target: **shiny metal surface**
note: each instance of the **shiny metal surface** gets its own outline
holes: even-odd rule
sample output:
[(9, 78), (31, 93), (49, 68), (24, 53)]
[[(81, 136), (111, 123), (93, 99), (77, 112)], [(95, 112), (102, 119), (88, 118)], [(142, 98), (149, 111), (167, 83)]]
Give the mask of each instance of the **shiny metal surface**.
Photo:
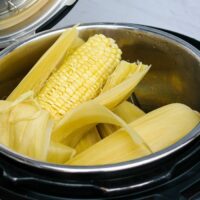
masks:
[[(144, 110), (148, 111), (163, 105), (174, 102), (181, 102), (186, 104), (194, 109), (200, 111), (200, 95), (199, 91), (200, 79), (200, 54), (198, 50), (182, 40), (164, 32), (142, 26), (130, 24), (116, 24), (102, 23), (100, 24), (86, 24), (78, 27), (81, 37), (85, 39), (96, 33), (102, 33), (115, 39), (123, 52), (123, 59), (131, 61), (139, 60), (147, 64), (152, 64), (152, 68), (145, 78), (137, 88), (135, 94), (141, 106)], [(63, 30), (58, 30), (54, 31), (49, 31), (39, 34), (21, 42), (15, 44), (7, 48), (0, 53), (0, 97), (3, 98), (15, 87), (17, 82), (23, 77), (39, 58), (42, 54), (55, 40)], [(142, 158), (117, 164), (101, 166), (88, 167), (68, 166), (64, 166), (36, 161), (16, 153), (0, 145), (0, 151), (7, 156), (24, 164), (41, 169), (65, 173), (89, 174), (96, 173), (100, 174), (103, 173), (117, 172), (129, 169), (143, 166), (149, 163), (155, 162), (169, 156), (185, 147), (192, 141), (199, 139), (200, 131), (200, 124), (194, 130), (175, 144), (161, 151)]]
[[(72, 5), (76, 0), (49, 0), (51, 1), (43, 0), (24, 0), (24, 4), (22, 4), (22, 0), (21, 1), (22, 7), (25, 6), (29, 6), (31, 9), (31, 5), (38, 4), (38, 7), (42, 5), (38, 12), (34, 13), (34, 15), (30, 16), (26, 19), (19, 23), (18, 24), (16, 20), (16, 25), (10, 26), (12, 27), (6, 28), (0, 27), (0, 48), (4, 48), (12, 43), (17, 41), (22, 40), (22, 38), (28, 37), (35, 34), (36, 29), (47, 22), (48, 21), (60, 11), (63, 7)], [(9, 6), (8, 4), (9, 3), (5, 2), (0, 4), (2, 8), (1, 10), (2, 14), (4, 9), (4, 13), (10, 9), (5, 7)], [(15, 7), (15, 10), (17, 10), (17, 7)], [(18, 13), (15, 13), (16, 17)], [(7, 27), (7, 24), (3, 26)], [(21, 8), (19, 6), (18, 10)], [(6, 19), (8, 22), (7, 18)]]

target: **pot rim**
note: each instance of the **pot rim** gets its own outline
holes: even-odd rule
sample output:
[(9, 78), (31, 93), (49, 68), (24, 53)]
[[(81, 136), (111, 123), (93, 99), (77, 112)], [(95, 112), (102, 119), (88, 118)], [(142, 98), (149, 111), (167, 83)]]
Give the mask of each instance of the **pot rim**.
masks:
[[(163, 159), (180, 150), (184, 148), (186, 145), (195, 140), (200, 136), (200, 122), (195, 128), (184, 137), (178, 141), (174, 144), (162, 150), (147, 156), (140, 158), (114, 164), (101, 165), (91, 166), (74, 166), (62, 165), (44, 162), (35, 160), (23, 155), (13, 151), (5, 146), (0, 144), (0, 153), (20, 163), (33, 167), (54, 172), (71, 173), (77, 173), (81, 174), (90, 173), (95, 173), (118, 172), (124, 170), (140, 167), (157, 161), (158, 160)], [(79, 25), (78, 28), (79, 30), (93, 28), (99, 28), (116, 29), (120, 28), (124, 29), (140, 31), (150, 34), (156, 35), (156, 37), (164, 38), (179, 45), (187, 51), (194, 56), (200, 61), (200, 53), (198, 49), (197, 49), (187, 42), (171, 34), (158, 30), (154, 28), (147, 27), (143, 25), (128, 23), (112, 23), (105, 22), (101, 23), (84, 23)], [(62, 32), (65, 28), (69, 28), (74, 25), (70, 25), (63, 28), (52, 30), (44, 31), (26, 39), (22, 41), (13, 44), (9, 46), (0, 52), (0, 59), (9, 53), (31, 41), (37, 40), (37, 38), (41, 38), (53, 34), (58, 34)]]

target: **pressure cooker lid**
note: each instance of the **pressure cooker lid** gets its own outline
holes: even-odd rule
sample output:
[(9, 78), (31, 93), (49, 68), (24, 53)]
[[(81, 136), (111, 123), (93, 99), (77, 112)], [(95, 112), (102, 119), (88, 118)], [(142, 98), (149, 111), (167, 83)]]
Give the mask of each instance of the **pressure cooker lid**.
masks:
[(65, 8), (72, 5), (76, 0), (1, 0), (0, 3), (0, 49), (4, 48), (12, 43), (35, 33), (37, 29), (46, 23), (61, 12)]
[(16, 13), (20, 11), (20, 9), (26, 8), (27, 7), (33, 4), (37, 0), (14, 0), (16, 1), (8, 0), (1, 0), (0, 3), (0, 17), (3, 18), (8, 17), (14, 13)]

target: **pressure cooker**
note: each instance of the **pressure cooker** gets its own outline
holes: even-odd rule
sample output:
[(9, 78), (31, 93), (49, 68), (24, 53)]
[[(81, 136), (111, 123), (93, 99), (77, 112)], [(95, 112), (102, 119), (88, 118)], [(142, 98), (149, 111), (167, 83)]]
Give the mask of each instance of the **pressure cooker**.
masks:
[[(0, 197), (3, 199), (53, 199), (57, 200), (66, 199), (136, 199), (145, 200), (154, 199), (158, 200), (179, 199), (200, 199), (200, 125), (197, 125), (194, 129), (183, 138), (173, 145), (154, 154), (133, 160), (116, 164), (97, 166), (67, 166), (37, 161), (17, 153), (0, 144)], [(145, 63), (151, 63), (152, 68), (143, 81), (138, 86), (132, 95), (132, 97), (137, 99), (137, 103), (144, 111), (149, 111), (166, 104), (174, 102), (179, 102), (184, 103), (196, 110), (200, 111), (200, 94), (199, 90), (200, 80), (200, 46), (199, 42), (188, 37), (150, 27), (127, 23), (93, 23), (88, 24), (81, 24), (77, 27), (81, 38), (86, 39), (96, 33), (101, 33), (107, 36), (114, 38), (119, 45), (123, 52), (123, 59), (130, 61), (140, 60)], [(13, 43), (0, 52), (0, 98), (4, 99), (15, 87), (42, 55), (55, 41), (64, 30), (63, 29), (44, 31), (33, 35), (24, 37), (16, 42), (1, 43), (3, 48), (7, 43)], [(166, 77), (171, 78), (175, 73), (184, 89), (185, 90), (176, 90), (173, 84), (169, 84)], [(4, 15), (7, 15), (5, 10), (9, 8), (13, 13), (15, 8), (3, 1)], [(24, 3), (27, 7), (31, 6), (28, 1), (17, 1), (19, 7)], [(149, 85), (154, 88), (149, 89)]]

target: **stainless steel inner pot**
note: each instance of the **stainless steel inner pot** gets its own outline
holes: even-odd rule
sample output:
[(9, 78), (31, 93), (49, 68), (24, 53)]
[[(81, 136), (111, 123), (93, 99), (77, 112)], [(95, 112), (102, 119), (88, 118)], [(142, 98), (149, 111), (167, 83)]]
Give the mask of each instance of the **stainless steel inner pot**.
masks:
[[(186, 42), (176, 37), (164, 32), (138, 25), (117, 23), (118, 24), (108, 23), (97, 23), (93, 24), (84, 24), (79, 26), (80, 36), (85, 39), (96, 33), (102, 33), (115, 39), (122, 50), (124, 59), (128, 61), (134, 61), (139, 60), (146, 64), (153, 65), (150, 71), (139, 85), (135, 91), (135, 95), (142, 109), (149, 111), (163, 105), (174, 102), (179, 102), (184, 103), (196, 110), (200, 111), (200, 94), (199, 90), (200, 82), (200, 54), (198, 50)], [(15, 44), (3, 50), (0, 54), (0, 98), (4, 99), (31, 68), (45, 51), (48, 49), (63, 31), (63, 29), (59, 30), (43, 32), (21, 42)], [(0, 144), (0, 152), (6, 156), (19, 162), (38, 169), (47, 170), (51, 172), (78, 174), (99, 174), (114, 173), (129, 169), (133, 169), (139, 167), (143, 167), (146, 165), (168, 157), (173, 154), (180, 151), (191, 142), (198, 139), (200, 132), (200, 126), (197, 126), (194, 130), (175, 144), (161, 151), (145, 157), (138, 159), (117, 164), (101, 166), (86, 167), (64, 166), (36, 161), (14, 152)]]

